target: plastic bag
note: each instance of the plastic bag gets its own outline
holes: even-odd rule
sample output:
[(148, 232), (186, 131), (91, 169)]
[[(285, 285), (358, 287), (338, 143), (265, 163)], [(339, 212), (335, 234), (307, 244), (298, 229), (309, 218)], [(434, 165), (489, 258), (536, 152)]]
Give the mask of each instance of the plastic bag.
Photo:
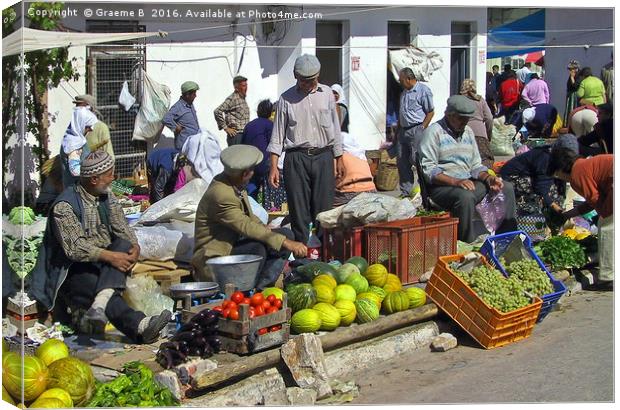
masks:
[(142, 97), (140, 108), (136, 117), (132, 140), (148, 140), (153, 139), (159, 136), (163, 128), (162, 119), (169, 109), (171, 92), (168, 86), (156, 82), (142, 69), (142, 75), (144, 79), (144, 91)]
[(340, 206), (330, 210), (319, 213), (316, 218), (321, 225), (321, 227), (329, 229), (338, 227), (342, 222), (342, 215), (343, 209), (345, 205)]
[(123, 294), (123, 298), (131, 308), (142, 312), (148, 316), (158, 315), (164, 310), (174, 311), (174, 301), (169, 297), (162, 294), (160, 287), (152, 277), (147, 275), (139, 275), (141, 276), (128, 277), (126, 283), (126, 289)]
[(183, 236), (183, 232), (168, 229), (162, 226), (154, 226), (150, 227), (135, 227), (134, 230), (140, 246), (140, 260), (156, 260), (163, 261), (173, 259), (175, 256), (177, 247)]
[(195, 221), (195, 216), (198, 204), (208, 187), (208, 185), (202, 178), (196, 178), (191, 181), (174, 193), (160, 200), (148, 208), (142, 215), (138, 221), (143, 222), (166, 221), (172, 219), (190, 222)]
[(407, 67), (412, 69), (418, 81), (429, 81), (433, 72), (439, 70), (443, 65), (443, 57), (436, 51), (427, 52), (417, 47), (409, 47), (398, 50), (389, 51), (389, 60), (392, 73), (397, 82), (399, 78), (399, 73), (401, 69)]
[(515, 154), (512, 144), (512, 140), (516, 133), (516, 126), (504, 123), (504, 117), (503, 117), (493, 119), (493, 127), (492, 138), (490, 142), (490, 147), (494, 156), (514, 156)]
[(408, 199), (400, 199), (392, 197), (388, 195), (372, 193), (361, 193), (351, 200), (342, 210), (342, 226), (349, 227), (363, 225), (367, 224), (406, 219), (414, 217), (417, 211), (415, 205)]
[(268, 217), (269, 217), (267, 212), (255, 199), (250, 196), (248, 196), (249, 202), (251, 207), (252, 213), (260, 219), (262, 223), (266, 225), (268, 222)]
[(125, 108), (125, 111), (129, 111), (131, 107), (132, 107), (136, 100), (129, 92), (128, 81), (124, 81), (122, 88), (120, 93), (118, 102)]
[(503, 192), (495, 193), (489, 192), (475, 207), (479, 214), (487, 230), (492, 234), (493, 234), (503, 221), (505, 217), (505, 198)]

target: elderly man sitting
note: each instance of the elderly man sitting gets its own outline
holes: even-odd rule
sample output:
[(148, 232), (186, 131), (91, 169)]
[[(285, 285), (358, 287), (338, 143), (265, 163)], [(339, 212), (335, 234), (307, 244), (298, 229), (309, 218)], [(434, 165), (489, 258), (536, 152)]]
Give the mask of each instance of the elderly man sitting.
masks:
[(515, 209), (515, 198), (512, 184), (503, 181), (499, 178), (489, 174), (486, 167), (482, 165), (474, 134), (467, 124), (476, 107), (466, 96), (454, 95), (448, 99), (444, 118), (433, 124), (426, 129), (422, 138), (420, 148), (420, 163), (426, 180), (429, 184), (429, 196), (434, 203), (451, 212), (453, 216), (459, 218), (458, 239), (470, 243), (477, 238), (472, 222), (475, 215), (475, 207), (487, 193), (504, 191), (506, 211), (504, 220), (496, 233), (516, 230)]
[(263, 153), (254, 146), (239, 144), (227, 148), (221, 152), (221, 161), (224, 167), (224, 172), (217, 175), (213, 180), (199, 203), (196, 214), (194, 255), (191, 262), (195, 270), (194, 275), (197, 280), (214, 281), (213, 274), (206, 267), (206, 261), (210, 258), (222, 256), (248, 254), (263, 256), (256, 285), (260, 289), (273, 285), (282, 271), (292, 251), (297, 257), (306, 257), (307, 249), (304, 244), (292, 240), (293, 234), (291, 230), (282, 228), (272, 230), (265, 226), (252, 212), (247, 193), (245, 189), (254, 174), (254, 168), (263, 161)]
[(148, 317), (128, 306), (120, 294), (126, 287), (126, 276), (137, 261), (140, 251), (136, 236), (128, 225), (119, 202), (108, 190), (114, 179), (114, 161), (106, 151), (96, 151), (89, 154), (82, 163), (79, 183), (66, 188), (52, 204), (38, 260), (33, 272), (29, 296), (38, 302), (40, 307), (54, 312), (54, 320), (67, 323), (84, 332), (102, 331), (108, 320), (120, 331), (136, 343), (153, 343), (171, 318), (171, 312), (164, 310), (160, 315)]

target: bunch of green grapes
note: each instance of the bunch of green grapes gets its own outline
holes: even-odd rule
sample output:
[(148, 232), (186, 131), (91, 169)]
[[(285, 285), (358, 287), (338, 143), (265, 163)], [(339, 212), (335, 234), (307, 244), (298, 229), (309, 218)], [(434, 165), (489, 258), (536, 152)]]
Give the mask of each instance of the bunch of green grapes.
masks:
[(480, 266), (473, 269), (470, 273), (457, 271), (457, 274), (471, 287), (474, 292), (488, 304), (504, 313), (518, 309), (529, 304), (529, 300), (526, 296), (523, 288), (518, 280), (514, 279), (507, 279), (496, 269), (486, 266)]
[(527, 292), (540, 297), (554, 292), (555, 290), (553, 285), (547, 274), (543, 271), (535, 260), (531, 259), (525, 259), (523, 260), (513, 262), (506, 267), (506, 271), (510, 276), (512, 278), (516, 278), (520, 281)]

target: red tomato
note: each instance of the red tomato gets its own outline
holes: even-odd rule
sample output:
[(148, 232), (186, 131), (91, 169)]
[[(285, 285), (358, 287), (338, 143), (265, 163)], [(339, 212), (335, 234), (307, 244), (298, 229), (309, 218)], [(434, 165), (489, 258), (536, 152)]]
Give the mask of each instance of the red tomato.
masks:
[(281, 330), (281, 325), (274, 325), (269, 328), (269, 332), (273, 332)]
[(228, 317), (230, 313), (230, 309), (228, 308), (224, 308), (222, 312), (222, 317), (224, 318), (228, 318)]
[(232, 310), (233, 309), (238, 309), (238, 307), (237, 303), (233, 302), (234, 301), (229, 301), (229, 303), (227, 307)]
[(242, 301), (238, 304), (243, 304), (250, 305), (250, 298), (244, 297)]
[(230, 302), (230, 300), (224, 300), (221, 306), (223, 307), (221, 308), (225, 308), (224, 309), (228, 307), (228, 305)]
[(249, 314), (249, 318), (252, 319), (256, 317), (256, 314), (254, 310), (252, 310), (254, 309), (250, 310)]
[(262, 293), (256, 293), (250, 298), (251, 302), (251, 305), (256, 307), (262, 305), (264, 301), (264, 297), (263, 297)]
[(260, 306), (255, 307), (255, 316), (261, 316), (265, 314), (265, 311), (262, 305)]
[(232, 294), (231, 299), (231, 300), (237, 304), (241, 304), (241, 303), (244, 299), (244, 294), (240, 291), (236, 291)]
[(275, 303), (273, 304), (276, 308), (281, 309), (282, 307), (282, 300), (276, 298)]
[(261, 335), (263, 335), (267, 333), (268, 331), (268, 329), (266, 328), (262, 328), (258, 330), (258, 334)]
[(271, 307), (271, 303), (269, 301), (265, 300), (264, 300), (262, 304), (262, 306), (265, 310), (266, 311)]
[(268, 300), (270, 304), (273, 305), (276, 299), (276, 296), (273, 294), (272, 294), (267, 297), (267, 302)]
[(265, 313), (268, 314), (274, 313), (280, 310), (277, 307), (273, 306), (265, 310)]
[(236, 309), (231, 309), (229, 313), (228, 318), (234, 320), (239, 320), (239, 311), (235, 308)]
[(221, 313), (223, 311), (223, 307), (221, 306), (217, 306), (211, 309), (214, 311), (217, 311)]

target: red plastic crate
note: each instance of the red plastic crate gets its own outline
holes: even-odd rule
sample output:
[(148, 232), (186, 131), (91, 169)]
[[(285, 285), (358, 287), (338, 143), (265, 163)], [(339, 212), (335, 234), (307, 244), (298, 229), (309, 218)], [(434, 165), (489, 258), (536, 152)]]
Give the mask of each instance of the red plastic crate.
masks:
[(442, 217), (414, 217), (414, 218), (386, 223), (369, 225), (365, 227), (366, 237), (366, 258), (369, 264), (380, 263), (387, 267), (389, 272), (397, 275), (403, 284), (418, 283), (421, 276), (426, 272), (432, 270), (440, 256), (456, 254), (458, 218)]
[(364, 226), (359, 226), (348, 229), (338, 228), (328, 229), (324, 229), (322, 245), (322, 250), (323, 260), (328, 262), (334, 260), (338, 260), (343, 263), (348, 259), (354, 256), (365, 256), (365, 245)]

